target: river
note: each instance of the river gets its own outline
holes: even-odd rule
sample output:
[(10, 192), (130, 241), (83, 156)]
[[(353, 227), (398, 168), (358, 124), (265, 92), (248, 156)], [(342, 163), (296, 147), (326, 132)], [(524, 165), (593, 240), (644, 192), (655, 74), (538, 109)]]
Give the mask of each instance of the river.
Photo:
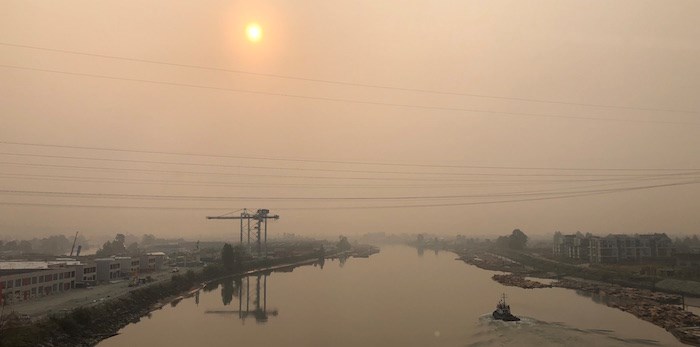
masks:
[[(453, 253), (427, 251), (420, 255), (415, 249), (403, 246), (388, 246), (369, 258), (352, 258), (344, 262), (327, 260), (323, 266), (302, 266), (291, 271), (224, 281), (174, 305), (168, 305), (135, 323), (124, 327), (118, 335), (101, 342), (98, 347), (137, 346), (353, 346), (523, 346), (546, 345), (590, 346), (670, 346), (681, 345), (674, 337), (663, 329), (629, 314), (596, 302), (571, 290), (559, 288), (528, 290), (500, 285), (491, 279), (493, 272), (483, 270), (456, 260)], [(506, 293), (514, 314), (524, 319), (517, 323), (494, 321), (489, 317), (501, 293)]]

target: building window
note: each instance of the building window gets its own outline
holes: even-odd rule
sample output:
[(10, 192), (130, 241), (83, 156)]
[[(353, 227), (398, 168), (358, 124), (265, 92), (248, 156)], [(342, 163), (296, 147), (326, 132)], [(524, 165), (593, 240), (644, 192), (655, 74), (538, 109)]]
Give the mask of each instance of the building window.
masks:
[(15, 282), (15, 287), (21, 287), (22, 283), (21, 284), (21, 279), (16, 279)]
[(58, 274), (53, 274), (53, 279), (54, 281), (58, 280)]
[(44, 276), (39, 276), (38, 279), (38, 283), (43, 283), (44, 281)]
[(32, 277), (31, 280), (31, 284), (36, 284), (37, 282), (37, 277)]

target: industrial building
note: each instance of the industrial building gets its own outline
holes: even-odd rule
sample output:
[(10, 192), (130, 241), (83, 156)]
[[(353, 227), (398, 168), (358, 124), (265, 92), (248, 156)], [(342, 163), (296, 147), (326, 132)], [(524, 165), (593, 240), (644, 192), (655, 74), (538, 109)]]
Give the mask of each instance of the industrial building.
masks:
[(149, 252), (141, 255), (140, 260), (140, 267), (141, 271), (145, 272), (154, 271), (159, 271), (163, 269), (166, 263), (167, 257), (165, 253), (161, 252)]
[(95, 259), (96, 267), (96, 278), (98, 282), (107, 282), (122, 279), (121, 265), (121, 261), (113, 257), (108, 258), (103, 258)]
[(58, 293), (74, 289), (138, 276), (142, 270), (141, 263), (145, 264), (145, 271), (160, 271), (165, 267), (167, 259), (166, 253), (161, 252), (144, 253), (141, 257), (116, 257), (100, 258), (84, 262), (69, 258), (59, 258), (54, 261), (0, 261), (0, 302), (11, 304)]
[(8, 261), (6, 262), (0, 262), (0, 291), (3, 301), (8, 304), (15, 302), (19, 302), (67, 291), (76, 287), (76, 267), (81, 262), (73, 261)]

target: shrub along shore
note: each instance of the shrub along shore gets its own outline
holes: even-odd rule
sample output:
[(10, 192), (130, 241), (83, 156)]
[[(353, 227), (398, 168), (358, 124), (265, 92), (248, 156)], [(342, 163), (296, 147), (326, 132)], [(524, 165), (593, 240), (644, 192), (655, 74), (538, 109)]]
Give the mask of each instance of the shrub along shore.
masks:
[(244, 264), (231, 269), (216, 265), (206, 267), (200, 272), (187, 271), (186, 273), (173, 275), (171, 280), (134, 289), (127, 295), (113, 299), (92, 307), (80, 307), (61, 315), (53, 315), (30, 324), (23, 324), (17, 320), (8, 320), (0, 331), (0, 346), (7, 347), (41, 346), (46, 347), (93, 346), (103, 339), (116, 335), (119, 330), (130, 323), (137, 322), (144, 316), (184, 293), (201, 288), (204, 283), (215, 281), (223, 278), (241, 276), (252, 272), (272, 270), (276, 267), (297, 266), (315, 261), (319, 257), (306, 255)]

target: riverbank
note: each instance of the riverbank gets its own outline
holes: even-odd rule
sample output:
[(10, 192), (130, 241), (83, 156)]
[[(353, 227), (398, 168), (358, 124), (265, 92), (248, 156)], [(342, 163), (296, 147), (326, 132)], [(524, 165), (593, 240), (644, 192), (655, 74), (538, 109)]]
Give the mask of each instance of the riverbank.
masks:
[[(531, 263), (524, 264), (507, 257), (482, 250), (474, 252), (462, 252), (459, 259), (469, 264), (488, 270), (509, 272), (509, 274), (496, 274), (491, 278), (504, 285), (530, 289), (557, 287), (575, 290), (580, 293), (589, 296), (596, 301), (632, 314), (638, 318), (648, 321), (668, 331), (683, 343), (700, 346), (700, 316), (685, 310), (681, 306), (684, 300), (680, 295), (658, 292), (647, 289), (630, 287), (597, 281), (577, 278), (562, 278), (563, 275), (572, 275), (571, 267), (575, 265), (563, 266), (567, 273), (550, 271), (557, 265), (539, 268)], [(541, 276), (547, 278), (559, 278), (551, 284), (546, 284), (524, 278), (526, 276)]]
[[(117, 281), (112, 283), (99, 285), (93, 287), (83, 288), (77, 288), (54, 295), (49, 295), (31, 300), (12, 303), (4, 308), (4, 314), (7, 315), (13, 312), (22, 316), (28, 316), (33, 321), (39, 320), (53, 314), (61, 314), (72, 310), (79, 307), (88, 307), (98, 305), (107, 300), (110, 300), (127, 295), (131, 291), (140, 289), (146, 286), (155, 285), (172, 280), (172, 274), (170, 268), (157, 272), (146, 273), (144, 277), (148, 277), (148, 281), (138, 287), (133, 287), (129, 285), (131, 281), (125, 280)], [(203, 271), (201, 267), (187, 268), (197, 272)]]
[(317, 254), (268, 260), (244, 265), (232, 271), (226, 271), (220, 266), (209, 266), (198, 272), (189, 271), (183, 274), (176, 274), (168, 281), (133, 290), (120, 297), (110, 299), (91, 307), (79, 307), (71, 311), (52, 315), (28, 324), (16, 319), (8, 320), (0, 335), (0, 346), (43, 346), (48, 347), (93, 346), (103, 339), (113, 336), (122, 328), (130, 323), (138, 322), (141, 318), (171, 302), (176, 301), (193, 294), (207, 284), (225, 278), (251, 275), (256, 273), (281, 270), (314, 263), (320, 260)]

